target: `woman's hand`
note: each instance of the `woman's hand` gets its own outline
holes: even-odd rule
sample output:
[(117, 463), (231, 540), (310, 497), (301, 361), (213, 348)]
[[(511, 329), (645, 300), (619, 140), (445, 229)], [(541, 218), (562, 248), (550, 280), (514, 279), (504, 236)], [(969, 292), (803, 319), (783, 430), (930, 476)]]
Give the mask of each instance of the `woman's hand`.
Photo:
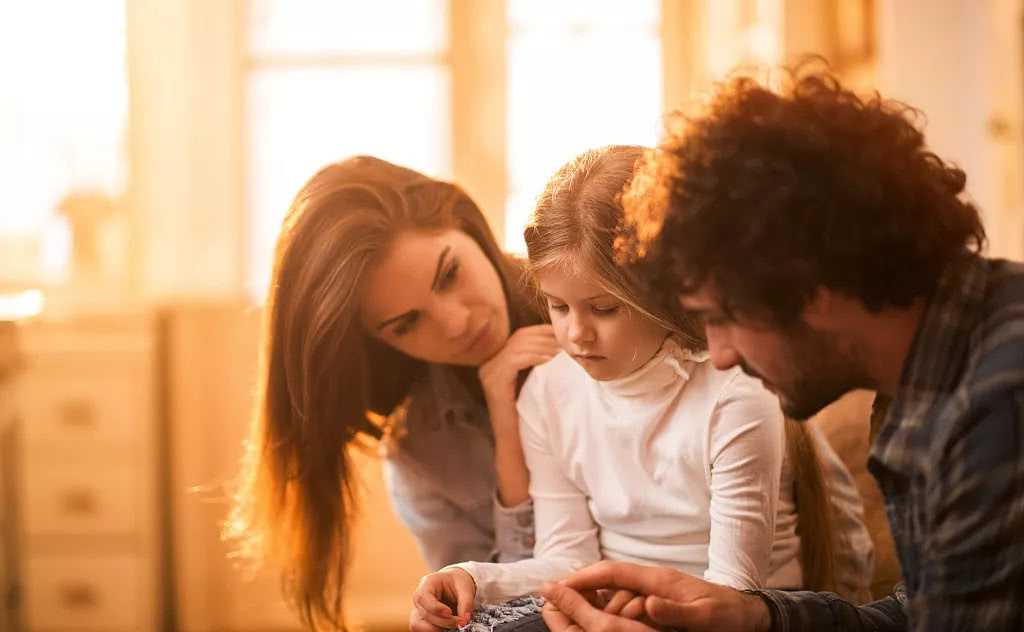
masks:
[(439, 628), (454, 628), (468, 623), (471, 615), (476, 588), (475, 582), (470, 574), (461, 568), (454, 567), (443, 569), (425, 576), (421, 580), (413, 596), (413, 601), (415, 609), (410, 618), (410, 632), (430, 632)]
[(489, 407), (506, 406), (514, 407), (516, 377), (521, 370), (548, 362), (559, 350), (551, 324), (542, 324), (520, 328), (512, 333), (502, 348), (490, 359), (478, 368), (478, 373)]
[(516, 378), (521, 370), (546, 362), (558, 353), (559, 348), (550, 324), (521, 327), (511, 335), (502, 349), (477, 370), (484, 391), (495, 442), (495, 468), (499, 501), (506, 507), (514, 507), (526, 501), (529, 497), (528, 492), (529, 478), (520, 440), (516, 407)]

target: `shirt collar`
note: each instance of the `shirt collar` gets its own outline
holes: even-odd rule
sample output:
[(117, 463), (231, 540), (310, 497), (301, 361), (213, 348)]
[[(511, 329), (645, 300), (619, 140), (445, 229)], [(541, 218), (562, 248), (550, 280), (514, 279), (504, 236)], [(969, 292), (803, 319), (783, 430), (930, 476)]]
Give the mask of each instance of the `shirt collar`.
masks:
[(988, 270), (986, 260), (978, 255), (949, 265), (942, 273), (935, 291), (929, 299), (903, 368), (899, 389), (892, 399), (878, 435), (878, 444), (884, 446), (900, 426), (922, 423), (925, 413), (939, 395), (952, 392), (962, 380), (971, 343), (971, 334), (975, 327), (980, 306), (987, 286)]

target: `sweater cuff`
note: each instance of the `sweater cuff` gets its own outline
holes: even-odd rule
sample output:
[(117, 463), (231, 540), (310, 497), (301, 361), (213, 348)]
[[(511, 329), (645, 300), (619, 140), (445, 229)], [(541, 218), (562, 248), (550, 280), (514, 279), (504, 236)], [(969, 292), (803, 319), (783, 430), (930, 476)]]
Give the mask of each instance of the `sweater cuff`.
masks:
[(759, 597), (765, 604), (769, 612), (770, 620), (770, 625), (769, 630), (772, 632), (780, 632), (784, 631), (788, 632), (788, 626), (784, 627), (782, 623), (783, 618), (781, 614), (782, 611), (781, 604), (776, 601), (777, 591), (751, 590), (743, 590), (745, 594), (753, 595)]
[(495, 542), (495, 550), (492, 556), (492, 560), (498, 562), (512, 562), (533, 557), (533, 552), (535, 541), (534, 514), (534, 506), (531, 498), (513, 507), (506, 507), (502, 505), (495, 492), (493, 500), (493, 511)]

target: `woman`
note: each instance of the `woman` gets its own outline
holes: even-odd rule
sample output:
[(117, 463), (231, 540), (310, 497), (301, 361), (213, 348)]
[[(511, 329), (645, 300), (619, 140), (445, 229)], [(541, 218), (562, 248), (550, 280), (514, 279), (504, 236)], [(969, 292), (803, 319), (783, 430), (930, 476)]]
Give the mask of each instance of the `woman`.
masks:
[(460, 188), (375, 158), (359, 156), (327, 166), (309, 180), (293, 201), (279, 236), (264, 317), (259, 394), (245, 464), (226, 536), (239, 540), (243, 556), (274, 558), (283, 565), (285, 596), (309, 625), (342, 628), (341, 599), (353, 502), (351, 464), (345, 448), (354, 442), (384, 440), (391, 497), (402, 521), (412, 530), (428, 563), (435, 569), (461, 560), (516, 560), (531, 554), (533, 519), (514, 409), (519, 372), (550, 359), (558, 350), (550, 325), (541, 325), (537, 308), (521, 294), (520, 267), (500, 251), (481, 211)]

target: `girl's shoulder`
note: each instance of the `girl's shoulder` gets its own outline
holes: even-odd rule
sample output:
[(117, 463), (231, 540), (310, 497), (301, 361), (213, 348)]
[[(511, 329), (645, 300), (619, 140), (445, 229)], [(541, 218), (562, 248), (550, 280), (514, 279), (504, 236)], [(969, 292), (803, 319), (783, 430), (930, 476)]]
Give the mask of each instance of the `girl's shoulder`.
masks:
[(584, 369), (564, 351), (561, 351), (546, 363), (533, 367), (522, 389), (554, 388), (563, 387), (579, 382), (583, 378), (588, 377)]
[(520, 403), (528, 406), (532, 403), (536, 405), (544, 404), (545, 408), (562, 401), (578, 401), (580, 388), (584, 388), (590, 378), (582, 367), (562, 350), (548, 362), (533, 368), (524, 383), (518, 397)]

